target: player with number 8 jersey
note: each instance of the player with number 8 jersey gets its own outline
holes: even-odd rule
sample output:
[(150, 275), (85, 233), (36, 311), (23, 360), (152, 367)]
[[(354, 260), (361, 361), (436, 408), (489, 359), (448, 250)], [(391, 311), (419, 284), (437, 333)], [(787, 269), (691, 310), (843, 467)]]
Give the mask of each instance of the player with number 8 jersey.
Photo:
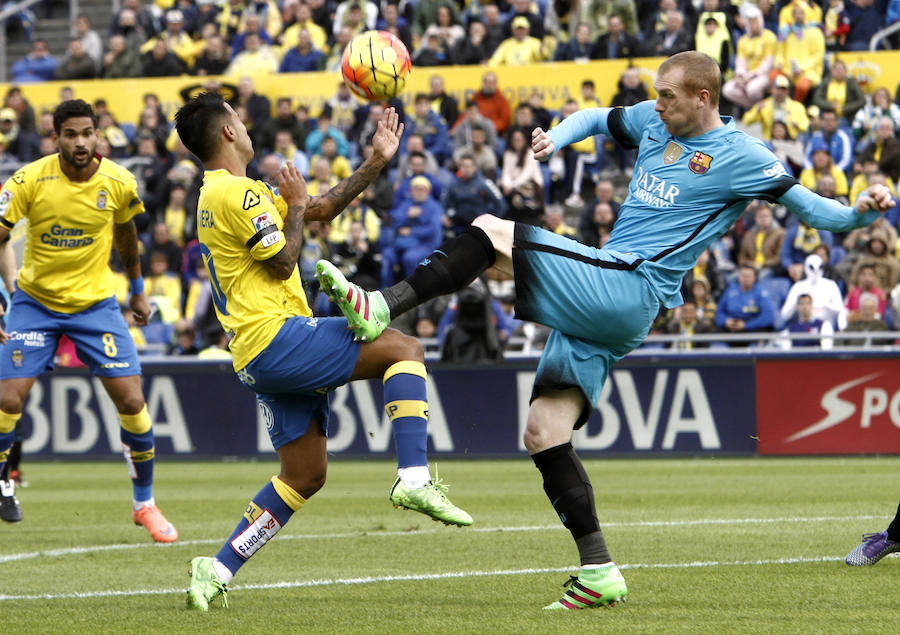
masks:
[[(60, 151), (22, 167), (7, 182), (0, 193), (0, 270), (8, 287), (15, 276), (15, 265), (8, 234), (19, 220), (28, 219), (24, 262), (12, 300), (6, 332), (0, 328), (0, 454), (0, 474), (4, 468), (24, 404), (37, 376), (51, 368), (59, 339), (64, 334), (74, 342), (79, 357), (101, 381), (120, 415), (122, 449), (133, 484), (132, 521), (146, 528), (156, 542), (172, 542), (178, 537), (175, 529), (156, 507), (153, 496), (154, 437), (142, 390), (141, 371), (137, 351), (114, 294), (113, 279), (108, 262), (113, 241), (130, 280), (130, 305), (138, 324), (146, 324), (151, 310), (143, 289), (134, 216), (144, 211), (134, 176), (123, 167), (97, 154), (98, 132), (92, 107), (81, 99), (62, 102), (53, 113), (54, 135)], [(22, 518), (10, 482), (0, 483), (0, 517), (12, 523)]]

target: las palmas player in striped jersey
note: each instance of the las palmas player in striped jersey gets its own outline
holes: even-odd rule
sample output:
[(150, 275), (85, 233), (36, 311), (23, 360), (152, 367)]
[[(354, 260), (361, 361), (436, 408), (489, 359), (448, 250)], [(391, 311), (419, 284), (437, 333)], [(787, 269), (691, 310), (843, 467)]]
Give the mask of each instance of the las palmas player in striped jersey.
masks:
[[(102, 383), (119, 414), (124, 455), (133, 484), (133, 521), (147, 529), (156, 542), (174, 542), (178, 533), (155, 505), (153, 494), (154, 437), (142, 390), (141, 369), (136, 349), (114, 294), (112, 273), (107, 265), (113, 242), (131, 280), (130, 304), (138, 324), (146, 324), (150, 311), (143, 289), (134, 216), (144, 211), (134, 176), (126, 169), (95, 153), (98, 140), (95, 117), (90, 105), (80, 99), (62, 102), (53, 113), (54, 130), (60, 151), (20, 168), (0, 189), (0, 271), (6, 279), (14, 275), (15, 265), (8, 239), (10, 230), (22, 219), (28, 220), (25, 254), (12, 299), (7, 329), (0, 332), (0, 441), (0, 473), (6, 464), (16, 425), (29, 392), (39, 374), (51, 368), (59, 337), (65, 334), (75, 343), (79, 356)], [(2, 483), (3, 505), (19, 508), (9, 483)]]
[(242, 383), (255, 392), (282, 470), (253, 497), (237, 526), (215, 557), (195, 557), (191, 563), (192, 579), (187, 598), (189, 608), (208, 610), (209, 602), (220, 595), (225, 606), (226, 585), (242, 565), (272, 538), (326, 481), (326, 444), (330, 390), (354, 379), (383, 378), (385, 409), (392, 422), (399, 468), (389, 499), (397, 506), (418, 511), (450, 525), (471, 525), (471, 517), (449, 501), (439, 480), (432, 481), (427, 464), (427, 425), (426, 377), (422, 345), (416, 339), (390, 329), (374, 343), (356, 342), (345, 318), (314, 318), (307, 304), (297, 267), (304, 220), (330, 221), (373, 181), (397, 150), (403, 127), (393, 109), (387, 109), (372, 139), (374, 153), (352, 175), (321, 196), (308, 198), (304, 180), (291, 161), (280, 170), (278, 190), (246, 177), (246, 167), (255, 154), (246, 129), (233, 109), (217, 93), (203, 93), (185, 104), (176, 115), (177, 130), (186, 147), (204, 163), (205, 171), (198, 204), (198, 236), (211, 283), (216, 313), (224, 329), (233, 336), (230, 343), (234, 367)]

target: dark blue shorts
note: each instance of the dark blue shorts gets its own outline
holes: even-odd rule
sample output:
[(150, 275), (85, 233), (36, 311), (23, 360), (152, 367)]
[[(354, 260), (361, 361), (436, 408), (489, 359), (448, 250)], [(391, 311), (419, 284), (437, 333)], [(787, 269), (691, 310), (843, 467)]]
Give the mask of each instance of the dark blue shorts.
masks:
[(60, 336), (64, 334), (75, 344), (78, 358), (88, 366), (93, 374), (103, 377), (117, 377), (139, 375), (141, 370), (136, 348), (118, 303), (114, 297), (100, 302), (81, 312), (69, 314), (52, 311), (21, 290), (17, 290), (12, 297), (7, 330), (10, 340), (0, 348), (0, 378), (31, 378), (53, 368), (55, 354)]
[(252, 361), (237, 373), (241, 381), (256, 393), (260, 415), (265, 423), (275, 450), (287, 443), (301, 437), (307, 432), (311, 420), (316, 420), (327, 435), (330, 394), (333, 388), (343, 385), (350, 379), (360, 353), (360, 343), (356, 342), (343, 317), (320, 318), (296, 316), (287, 320), (270, 344)]

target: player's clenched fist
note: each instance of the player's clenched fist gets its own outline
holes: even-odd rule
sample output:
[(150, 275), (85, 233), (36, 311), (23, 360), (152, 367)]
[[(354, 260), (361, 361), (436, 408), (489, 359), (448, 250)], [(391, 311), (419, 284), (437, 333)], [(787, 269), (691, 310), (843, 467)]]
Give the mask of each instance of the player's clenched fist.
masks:
[(536, 159), (541, 160), (549, 158), (556, 149), (548, 133), (538, 126), (532, 133), (532, 148)]
[(860, 195), (856, 202), (855, 207), (858, 213), (864, 213), (870, 209), (876, 210), (880, 212), (884, 212), (894, 207), (896, 204), (888, 187), (881, 184), (877, 184), (871, 186)]

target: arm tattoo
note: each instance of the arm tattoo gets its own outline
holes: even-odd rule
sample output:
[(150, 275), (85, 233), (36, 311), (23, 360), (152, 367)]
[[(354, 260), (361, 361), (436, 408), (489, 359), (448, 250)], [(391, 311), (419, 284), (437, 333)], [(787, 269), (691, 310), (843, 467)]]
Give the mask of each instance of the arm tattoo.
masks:
[(306, 220), (318, 220), (329, 222), (341, 213), (349, 203), (373, 182), (385, 164), (379, 161), (374, 161), (370, 158), (363, 162), (354, 173), (340, 182), (323, 195), (311, 197), (307, 207)]
[(287, 280), (292, 274), (294, 269), (298, 262), (302, 240), (302, 222), (307, 207), (300, 205), (289, 206), (282, 230), (285, 238), (285, 245), (278, 253), (262, 262), (268, 271), (275, 277), (282, 280)]
[(114, 242), (125, 270), (129, 278), (132, 279), (139, 277), (141, 273), (138, 242), (136, 227), (133, 219), (123, 224), (114, 224)]

